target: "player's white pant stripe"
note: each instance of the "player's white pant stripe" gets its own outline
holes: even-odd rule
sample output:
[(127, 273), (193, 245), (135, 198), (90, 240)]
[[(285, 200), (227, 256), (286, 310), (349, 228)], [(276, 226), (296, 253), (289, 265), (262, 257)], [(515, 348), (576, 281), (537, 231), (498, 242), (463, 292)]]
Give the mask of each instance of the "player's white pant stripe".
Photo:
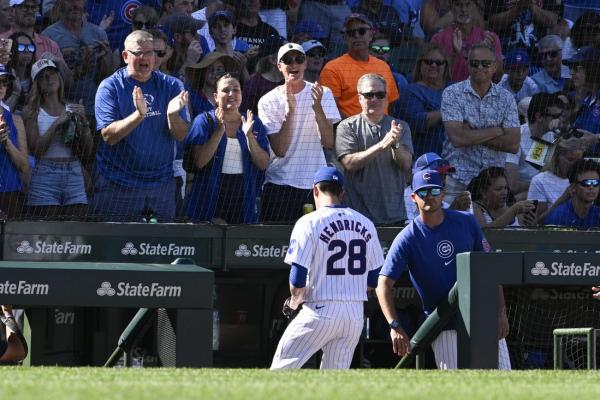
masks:
[[(457, 330), (446, 330), (441, 332), (435, 340), (431, 344), (435, 357), (436, 364), (439, 369), (457, 369)], [(502, 370), (511, 370), (511, 363), (505, 338), (498, 341), (498, 368)]]

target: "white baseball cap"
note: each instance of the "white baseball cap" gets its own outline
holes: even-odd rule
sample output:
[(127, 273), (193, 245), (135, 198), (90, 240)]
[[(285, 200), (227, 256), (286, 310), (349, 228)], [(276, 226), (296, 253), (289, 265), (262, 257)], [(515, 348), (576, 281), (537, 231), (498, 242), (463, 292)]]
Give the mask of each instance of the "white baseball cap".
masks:
[(280, 61), (285, 54), (291, 51), (297, 51), (303, 54), (305, 54), (305, 52), (303, 48), (300, 44), (292, 43), (287, 43), (285, 44), (279, 48), (277, 56), (277, 60)]
[[(10, 0), (9, 4), (11, 7), (14, 6), (23, 4), (26, 0)], [(40, 0), (36, 0), (36, 3), (40, 4)]]
[(310, 40), (302, 43), (302, 47), (305, 53), (307, 53), (314, 48), (319, 47), (325, 49), (325, 46), (320, 42), (316, 40)]
[(56, 65), (52, 60), (46, 59), (40, 59), (33, 64), (31, 68), (31, 77), (34, 82), (35, 80), (37, 75), (43, 70), (47, 68), (53, 68), (57, 70), (59, 70), (58, 69)]

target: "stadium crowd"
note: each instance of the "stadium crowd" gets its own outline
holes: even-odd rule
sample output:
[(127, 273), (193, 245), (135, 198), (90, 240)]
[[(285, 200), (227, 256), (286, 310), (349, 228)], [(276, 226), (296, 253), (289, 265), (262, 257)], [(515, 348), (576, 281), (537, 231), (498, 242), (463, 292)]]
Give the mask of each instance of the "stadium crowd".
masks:
[(600, 188), (600, 102), (600, 8), (582, 0), (489, 0), (0, 0), (0, 161), (0, 208), (4, 218), (110, 221), (180, 221), (226, 223), (292, 223), (310, 207), (313, 174), (321, 167), (332, 163), (346, 175), (348, 204), (379, 224), (400, 225), (417, 214), (406, 192), (414, 171), (435, 168), (443, 175), (448, 208), (472, 211), (482, 227), (565, 225), (587, 230), (600, 227), (600, 217), (595, 206)]

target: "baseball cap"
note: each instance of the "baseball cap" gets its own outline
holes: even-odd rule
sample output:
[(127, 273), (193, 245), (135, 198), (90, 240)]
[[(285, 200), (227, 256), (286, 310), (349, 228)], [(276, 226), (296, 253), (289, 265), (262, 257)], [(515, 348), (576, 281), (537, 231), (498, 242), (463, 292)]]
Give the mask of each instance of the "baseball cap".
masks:
[(181, 12), (177, 12), (171, 14), (164, 18), (162, 24), (171, 34), (178, 33), (182, 33), (186, 31), (190, 31), (195, 32), (203, 26), (205, 22), (194, 18), (185, 13)]
[(526, 50), (522, 49), (515, 49), (510, 51), (505, 55), (504, 64), (504, 69), (511, 69), (517, 67), (528, 66), (531, 64), (529, 56)]
[(200, 62), (189, 66), (185, 69), (202, 69), (206, 68), (212, 64), (216, 61), (219, 60), (224, 64), (225, 70), (229, 72), (235, 70), (239, 69), (239, 63), (232, 57), (226, 54), (219, 52), (214, 51), (214, 52), (209, 53), (202, 58)]
[(448, 161), (440, 157), (437, 153), (429, 152), (430, 153), (425, 153), (416, 159), (412, 172), (414, 174), (419, 171), (430, 169), (434, 169), (440, 173), (450, 173), (455, 172), (456, 169), (450, 165)]
[(324, 45), (320, 42), (316, 40), (310, 40), (302, 43), (302, 49), (303, 47), (305, 53), (307, 53), (311, 50), (318, 47), (322, 48), (325, 50), (326, 50)]
[(218, 19), (224, 19), (226, 20), (233, 25), (235, 25), (235, 19), (233, 15), (229, 12), (225, 10), (219, 10), (221, 11), (217, 11), (210, 16), (208, 20), (209, 27), (211, 27), (215, 24)]
[(564, 61), (565, 64), (569, 65), (581, 63), (592, 63), (596, 64), (600, 63), (600, 49), (595, 48), (591, 47), (583, 47), (573, 56), (569, 59)]
[(13, 79), (15, 78), (13, 74), (8, 70), (4, 64), (0, 64), (0, 76), (7, 76), (11, 79)]
[(321, 25), (313, 21), (307, 20), (303, 20), (298, 22), (295, 28), (294, 33), (295, 34), (303, 33), (307, 33), (311, 38), (316, 39), (323, 39), (327, 38), (327, 34)]
[(44, 59), (44, 58), (37, 61), (32, 65), (31, 70), (31, 77), (34, 82), (38, 74), (42, 71), (47, 68), (54, 68), (55, 70), (59, 70), (58, 69), (56, 65), (52, 60), (46, 59)]
[(346, 26), (350, 21), (354, 20), (358, 20), (365, 23), (366, 24), (370, 27), (372, 28), (373, 26), (371, 22), (367, 16), (363, 14), (359, 13), (351, 13), (345, 18), (343, 26), (346, 27)]
[(302, 46), (298, 44), (294, 43), (288, 43), (286, 44), (285, 44), (279, 48), (277, 56), (277, 60), (280, 61), (284, 55), (291, 51), (297, 51), (303, 54), (305, 54), (305, 52)]
[(282, 45), (286, 43), (286, 39), (278, 35), (273, 35), (268, 36), (259, 47), (258, 56), (259, 58), (276, 53)]
[(442, 176), (438, 171), (429, 169), (425, 170), (417, 171), (413, 176), (412, 187), (413, 193), (414, 193), (422, 189), (437, 188), (443, 189), (442, 182)]
[(344, 183), (344, 178), (341, 172), (340, 172), (334, 167), (329, 166), (325, 166), (320, 168), (315, 174), (313, 180), (313, 184), (315, 185), (320, 182), (335, 182), (339, 184), (342, 188)]

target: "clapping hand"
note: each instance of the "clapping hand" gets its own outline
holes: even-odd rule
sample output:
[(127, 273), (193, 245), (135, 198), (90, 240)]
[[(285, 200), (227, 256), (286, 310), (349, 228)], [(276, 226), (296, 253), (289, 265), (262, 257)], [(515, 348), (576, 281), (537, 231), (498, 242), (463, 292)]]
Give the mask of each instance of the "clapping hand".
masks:
[(293, 92), (291, 79), (287, 79), (284, 86), (284, 91), (286, 96), (287, 104), (287, 109), (288, 113), (292, 113), (295, 110), (296, 106), (296, 99)]
[(189, 95), (187, 91), (183, 90), (168, 103), (167, 114), (176, 114), (180, 112), (186, 105), (187, 107)]
[(491, 31), (486, 30), (484, 33), (484, 38), (482, 41), (482, 43), (489, 47), (493, 49), (496, 47), (494, 46), (495, 42), (494, 37)]
[(390, 131), (387, 133), (381, 142), (383, 149), (387, 149), (399, 142), (403, 134), (403, 130), (402, 126), (397, 123), (396, 120), (392, 120), (391, 127)]
[(246, 118), (242, 114), (241, 118), (242, 122), (242, 130), (247, 138), (254, 135), (253, 129), (254, 121), (254, 116), (252, 111), (251, 110), (247, 110)]
[(462, 50), (463, 42), (463, 35), (461, 30), (457, 28), (453, 31), (452, 38), (452, 44), (454, 51), (458, 54), (460, 54)]
[(0, 142), (4, 147), (8, 141), (8, 136), (9, 130), (8, 126), (4, 120), (4, 119), (3, 115), (0, 115)]
[(215, 132), (218, 132), (223, 133), (225, 129), (224, 111), (221, 107), (217, 107), (215, 111), (216, 127)]
[(132, 94), (134, 105), (136, 109), (142, 117), (145, 117), (148, 111), (148, 106), (145, 99), (144, 95), (140, 87), (136, 86), (135, 86), (133, 91)]
[(321, 100), (322, 102), (323, 92), (324, 94), (323, 86), (321, 85), (317, 82), (312, 86), (311, 91), (311, 96), (313, 100), (312, 106), (314, 110), (319, 108), (322, 107)]

